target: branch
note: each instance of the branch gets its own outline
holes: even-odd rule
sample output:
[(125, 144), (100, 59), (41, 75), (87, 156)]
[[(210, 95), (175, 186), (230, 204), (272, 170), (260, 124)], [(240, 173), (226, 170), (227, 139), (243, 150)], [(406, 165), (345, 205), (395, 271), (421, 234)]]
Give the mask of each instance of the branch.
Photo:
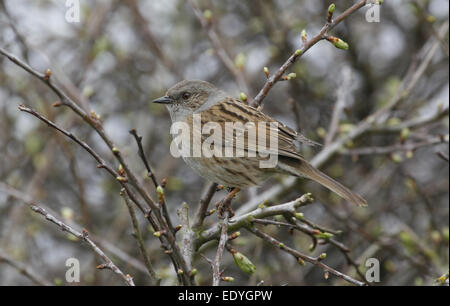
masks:
[(214, 183), (210, 183), (207, 188), (206, 191), (200, 200), (200, 204), (197, 212), (195, 221), (192, 227), (197, 230), (200, 229), (207, 214), (207, 210), (210, 202), (215, 193), (216, 193), (218, 184)]
[(121, 189), (120, 195), (122, 196), (127, 207), (132, 221), (132, 225), (134, 230), (134, 235), (136, 239), (147, 270), (152, 280), (156, 285), (160, 285), (161, 280), (156, 274), (153, 267), (149, 256), (146, 250), (144, 242), (142, 236), (137, 218), (133, 207), (130, 202), (129, 198), (125, 192), (125, 189)]
[(55, 217), (47, 213), (46, 210), (36, 205), (33, 204), (29, 206), (33, 211), (45, 217), (46, 219), (60, 227), (62, 231), (68, 232), (70, 233), (79, 239), (86, 242), (91, 249), (103, 259), (106, 262), (96, 267), (99, 269), (103, 269), (106, 268), (111, 270), (115, 273), (122, 277), (126, 283), (130, 286), (134, 286), (133, 278), (129, 274), (125, 275), (109, 258), (89, 237), (88, 239), (88, 233), (84, 228), (82, 232), (75, 231), (76, 230), (55, 218)]
[(352, 93), (353, 89), (352, 85), (353, 79), (351, 68), (347, 67), (342, 68), (341, 84), (340, 84), (336, 94), (336, 101), (334, 105), (332, 117), (330, 123), (327, 134), (325, 139), (324, 146), (329, 145), (334, 138), (338, 130), (340, 117), (344, 109), (346, 104), (350, 100)]
[(318, 257), (311, 257), (307, 255), (301, 253), (296, 250), (289, 247), (279, 241), (271, 236), (259, 230), (253, 226), (246, 226), (246, 229), (257, 236), (263, 239), (285, 252), (293, 256), (299, 263), (303, 263), (305, 261), (309, 262), (321, 268), (326, 272), (328, 272), (355, 285), (361, 286), (365, 286), (366, 284), (355, 279), (349, 276), (330, 267), (322, 262), (324, 256), (322, 255)]
[(366, 5), (366, 0), (360, 0), (351, 7), (344, 12), (333, 21), (329, 21), (326, 23), (318, 34), (304, 44), (302, 48), (295, 51), (278, 70), (277, 72), (269, 77), (263, 87), (252, 102), (252, 106), (262, 108), (263, 104), (262, 103), (263, 100), (274, 85), (281, 79), (288, 68), (299, 58), (313, 46), (320, 41), (327, 38), (327, 33), (331, 30), (337, 25), (349, 16), (361, 8)]
[(212, 285), (215, 286), (219, 286), (219, 285), (221, 278), (220, 264), (225, 247), (226, 244), (228, 240), (228, 229), (229, 213), (230, 212), (226, 211), (224, 213), (223, 220), (220, 221), (221, 231), (219, 242), (214, 262), (212, 263), (213, 275), (213, 280)]
[[(68, 107), (72, 110), (94, 129), (111, 151), (116, 159), (123, 168), (127, 177), (122, 181), (128, 181), (135, 189), (149, 207), (139, 207), (144, 213), (150, 217), (154, 215), (155, 219), (159, 225), (166, 233), (165, 238), (172, 249), (170, 254), (173, 256), (173, 261), (179, 265), (183, 271), (186, 271), (186, 266), (175, 238), (174, 234), (170, 229), (167, 222), (163, 216), (159, 208), (138, 180), (136, 175), (131, 169), (119, 150), (105, 132), (100, 121), (95, 113), (88, 114), (76, 103), (54, 84), (51, 79), (51, 72), (48, 68), (44, 74), (41, 74), (13, 55), (0, 48), (0, 53), (9, 59), (23, 69), (39, 79), (44, 83), (59, 97), (60, 101), (53, 106), (63, 105)], [(190, 278), (185, 276), (187, 274), (181, 274), (181, 278), (186, 285), (192, 285)], [(130, 199), (137, 204), (138, 200), (130, 191), (129, 193)], [(129, 191), (128, 187), (124, 183), (122, 187)], [(178, 267), (173, 267), (178, 271)]]
[(432, 137), (426, 140), (418, 142), (414, 142), (402, 144), (396, 144), (391, 146), (377, 147), (372, 147), (360, 148), (348, 150), (342, 150), (341, 153), (351, 155), (370, 155), (387, 154), (399, 151), (413, 151), (419, 148), (429, 146), (445, 143), (448, 143), (448, 139), (445, 139), (445, 136), (435, 136), (437, 137)]
[[(258, 208), (251, 212), (235, 217), (234, 217), (229, 220), (228, 231), (229, 232), (235, 231), (241, 228), (246, 226), (252, 219), (259, 219), (264, 218), (270, 216), (278, 215), (282, 215), (288, 213), (294, 213), (297, 208), (310, 204), (313, 200), (310, 194), (305, 194), (293, 201), (283, 204), (276, 205), (270, 207)], [(197, 249), (203, 244), (208, 241), (215, 239), (219, 239), (222, 227), (218, 223), (212, 227), (200, 233), (195, 242), (195, 248)]]
[(1, 250), (0, 251), (0, 263), (4, 262), (12, 267), (18, 271), (23, 275), (39, 286), (51, 286), (51, 283), (44, 279), (40, 276), (35, 273), (31, 268), (24, 264), (15, 260), (9, 256)]

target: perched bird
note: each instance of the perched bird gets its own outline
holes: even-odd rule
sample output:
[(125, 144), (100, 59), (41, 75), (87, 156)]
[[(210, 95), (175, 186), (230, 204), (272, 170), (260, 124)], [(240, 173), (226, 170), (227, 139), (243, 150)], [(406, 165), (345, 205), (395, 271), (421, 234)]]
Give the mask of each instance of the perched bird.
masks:
[[(190, 128), (182, 140), (189, 142), (193, 146), (200, 145), (211, 135), (205, 135), (199, 130), (210, 122), (214, 123), (225, 129), (226, 123), (265, 123), (267, 144), (276, 137), (277, 143), (277, 148), (260, 148), (253, 137), (244, 131), (245, 150), (245, 156), (234, 156), (215, 154), (211, 157), (203, 156), (193, 156), (191, 152), (182, 156), (186, 163), (203, 177), (213, 182), (229, 187), (243, 188), (258, 185), (276, 173), (291, 175), (311, 179), (321, 184), (345, 199), (359, 206), (364, 206), (368, 203), (361, 197), (314, 167), (299, 154), (295, 143), (314, 145), (314, 142), (253, 107), (236, 99), (231, 97), (208, 82), (196, 80), (184, 80), (171, 87), (164, 96), (152, 101), (166, 105), (173, 123), (183, 123)], [(223, 151), (227, 147), (236, 148), (238, 142), (234, 141), (238, 133), (234, 131), (232, 135), (225, 133), (217, 133), (214, 140), (222, 146), (219, 151)], [(267, 158), (267, 154), (276, 154), (277, 162), (273, 167), (261, 167), (261, 161)], [(196, 114), (201, 116), (201, 126), (194, 124)], [(193, 137), (194, 133), (201, 134), (200, 138)], [(266, 157), (262, 157), (265, 153)]]

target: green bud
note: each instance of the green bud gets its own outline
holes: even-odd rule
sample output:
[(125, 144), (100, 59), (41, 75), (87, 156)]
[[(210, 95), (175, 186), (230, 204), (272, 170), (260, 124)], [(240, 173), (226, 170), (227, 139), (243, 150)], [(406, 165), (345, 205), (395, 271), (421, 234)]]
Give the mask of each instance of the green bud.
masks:
[(297, 260), (297, 261), (301, 266), (305, 266), (306, 264), (304, 260), (302, 258), (298, 257)]
[(303, 42), (306, 42), (307, 38), (307, 34), (305, 29), (304, 28), (301, 32), (301, 38)]
[(247, 102), (247, 95), (245, 93), (241, 92), (240, 95), (240, 99), (245, 102), (246, 100)]
[(244, 53), (240, 53), (236, 56), (235, 61), (235, 66), (239, 69), (243, 68), (245, 64), (246, 60), (246, 57)]
[(160, 186), (159, 185), (156, 189), (157, 193), (160, 194), (164, 194), (164, 191), (162, 187)]
[(350, 47), (349, 46), (346, 42), (339, 38), (332, 36), (330, 36), (326, 39), (329, 41), (333, 44), (336, 48), (346, 50)]
[(295, 213), (295, 218), (299, 220), (304, 220), (304, 214), (302, 213)]
[(333, 237), (335, 236), (331, 233), (326, 232), (322, 232), (320, 233), (319, 233), (315, 235), (317, 238), (328, 239)]
[(345, 50), (348, 50), (349, 46), (346, 42), (340, 39), (338, 39), (338, 41), (334, 43), (334, 46), (337, 48)]
[(235, 252), (237, 253), (233, 253), (233, 256), (235, 264), (245, 273), (248, 274), (252, 274), (255, 272), (256, 268), (256, 267), (246, 256), (239, 252)]
[(161, 235), (162, 234), (161, 231), (157, 231), (153, 233), (154, 237), (159, 238)]
[(328, 12), (332, 14), (333, 12), (334, 14), (335, 8), (335, 4), (333, 3), (331, 4), (330, 4), (328, 8)]
[(391, 155), (391, 158), (393, 162), (397, 163), (401, 163), (403, 160), (402, 156), (398, 153), (395, 153)]
[(226, 282), (233, 282), (234, 280), (234, 278), (229, 276), (225, 276), (227, 277), (222, 277), (222, 280)]
[(296, 73), (290, 73), (287, 75), (287, 79), (290, 80), (296, 78)]
[(295, 56), (300, 56), (302, 54), (302, 50), (298, 49), (295, 51)]
[(191, 275), (194, 276), (198, 273), (198, 270), (195, 268), (191, 270)]
[(408, 128), (404, 128), (401, 130), (400, 137), (401, 141), (403, 141), (407, 139), (410, 134), (410, 129)]
[(265, 74), (267, 75), (265, 76), (269, 76), (269, 71), (268, 67), (264, 67), (263, 69)]
[(210, 20), (211, 20), (213, 15), (211, 10), (205, 10), (203, 13), (204, 18), (209, 21)]
[(323, 260), (327, 257), (327, 254), (325, 253), (321, 253), (319, 257), (322, 261)]

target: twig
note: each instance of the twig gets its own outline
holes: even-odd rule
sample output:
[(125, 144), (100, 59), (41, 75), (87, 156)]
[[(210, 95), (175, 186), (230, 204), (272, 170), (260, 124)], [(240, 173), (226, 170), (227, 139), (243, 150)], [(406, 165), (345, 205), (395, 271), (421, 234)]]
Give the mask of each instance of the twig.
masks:
[(26, 277), (36, 284), (42, 286), (51, 286), (51, 283), (44, 279), (40, 276), (35, 273), (31, 268), (24, 264), (15, 260), (9, 256), (1, 250), (0, 251), (0, 263), (4, 262), (4, 263), (8, 264), (19, 272)]
[[(134, 268), (141, 272), (145, 273), (147, 271), (143, 263), (132, 257), (112, 243), (99, 237), (94, 236), (93, 239), (97, 241), (100, 246), (121, 260), (130, 264)], [(34, 199), (29, 195), (21, 192), (21, 191), (14, 188), (1, 182), (0, 183), (0, 191), (28, 205), (34, 204)], [(40, 206), (42, 207), (52, 215), (57, 216), (57, 213), (51, 210), (48, 205), (43, 205), (41, 201)], [(71, 221), (71, 225), (76, 228), (81, 228), (81, 226)]]
[(194, 242), (195, 234), (190, 225), (188, 209), (188, 205), (184, 202), (181, 206), (177, 211), (181, 224), (180, 234), (182, 235), (181, 244), (181, 251), (185, 261), (190, 274), (189, 277), (194, 278), (195, 274), (191, 272), (194, 271), (192, 262), (195, 252), (194, 246)]
[(298, 260), (306, 261), (311, 263), (321, 268), (325, 271), (330, 273), (355, 285), (361, 286), (365, 286), (366, 284), (355, 279), (349, 276), (330, 267), (322, 262), (322, 258), (318, 257), (317, 258), (313, 257), (303, 254), (298, 251), (287, 246), (271, 236), (259, 230), (253, 226), (247, 226), (246, 229), (257, 236), (267, 241), (276, 247), (285, 252), (291, 255)]
[[(146, 157), (142, 144), (142, 136), (139, 136), (136, 130), (134, 128), (128, 132), (134, 137), (138, 146), (139, 155), (143, 162), (147, 170), (147, 176), (151, 178), (153, 182), (155, 188), (157, 189), (158, 195), (159, 208), (162, 210), (162, 213), (167, 223), (169, 230), (174, 233), (175, 232), (171, 220), (167, 207), (164, 194), (164, 187), (158, 184), (158, 180), (154, 174)], [(164, 181), (163, 179), (162, 185), (164, 185)], [(162, 188), (162, 192), (160, 189), (157, 188)]]
[(36, 205), (31, 204), (30, 207), (33, 211), (45, 217), (46, 219), (60, 227), (62, 231), (65, 231), (70, 233), (79, 239), (86, 242), (91, 249), (103, 259), (105, 263), (98, 266), (97, 268), (101, 269), (106, 268), (111, 270), (115, 273), (122, 277), (126, 283), (130, 286), (134, 286), (133, 278), (129, 274), (125, 275), (109, 258), (88, 236), (88, 232), (84, 228), (82, 232), (75, 231), (76, 230), (55, 218), (55, 217), (47, 213), (46, 210)]
[(161, 279), (157, 276), (145, 247), (140, 228), (134, 209), (124, 189), (121, 189), (120, 195), (122, 196), (127, 207), (131, 218), (132, 224), (134, 230), (134, 234), (136, 239), (147, 270), (152, 280), (155, 284), (159, 286)]
[(407, 143), (403, 144), (398, 144), (390, 146), (380, 147), (374, 147), (360, 148), (348, 150), (342, 150), (341, 152), (342, 154), (357, 155), (369, 155), (386, 154), (395, 152), (400, 151), (413, 151), (417, 149), (422, 147), (435, 145), (437, 144), (448, 143), (444, 136), (436, 136), (424, 141)]
[(128, 132), (132, 135), (133, 135), (136, 141), (138, 148), (138, 153), (146, 168), (147, 172), (147, 176), (151, 178), (156, 189), (159, 186), (158, 181), (152, 170), (146, 157), (145, 154), (142, 144), (142, 136), (139, 136), (135, 128), (134, 128)]
[(218, 184), (214, 183), (210, 183), (207, 188), (206, 191), (202, 197), (201, 196), (199, 207), (197, 212), (195, 221), (192, 227), (195, 229), (199, 229), (203, 224), (204, 219), (205, 219), (208, 207), (210, 202), (212, 198), (216, 192)]
[(226, 211), (224, 213), (223, 220), (220, 221), (221, 225), (221, 232), (216, 254), (215, 259), (212, 265), (213, 273), (213, 280), (212, 285), (215, 286), (219, 286), (220, 280), (221, 280), (220, 265), (225, 247), (226, 244), (228, 240), (228, 227), (229, 213), (230, 212)]
[[(251, 219), (261, 219), (270, 216), (278, 215), (282, 215), (286, 213), (294, 213), (297, 208), (310, 204), (313, 200), (310, 194), (305, 194), (295, 200), (290, 202), (269, 207), (258, 208), (248, 213), (234, 217), (229, 220), (228, 231), (229, 232), (235, 231), (247, 225)], [(200, 233), (200, 234), (196, 239), (195, 244), (196, 250), (204, 243), (211, 240), (215, 239), (219, 239), (222, 227), (218, 224), (217, 224), (212, 227)]]
[(328, 32), (345, 19), (350, 15), (355, 12), (361, 8), (366, 4), (366, 0), (360, 0), (352, 6), (331, 22), (329, 21), (326, 23), (318, 34), (305, 43), (301, 49), (295, 51), (278, 70), (278, 71), (269, 77), (263, 87), (257, 95), (252, 102), (252, 106), (262, 108), (263, 104), (261, 103), (271, 89), (282, 77), (288, 68), (299, 58), (313, 46), (321, 40), (326, 39)]
[[(14, 63), (23, 69), (39, 79), (45, 84), (57, 95), (60, 100), (55, 106), (63, 105), (68, 107), (73, 111), (92, 127), (108, 147), (111, 151), (116, 159), (122, 166), (128, 178), (126, 178), (149, 207), (139, 207), (144, 212), (149, 212), (148, 215), (153, 214), (159, 225), (166, 233), (165, 238), (170, 245), (172, 250), (171, 256), (173, 262), (176, 262), (184, 272), (187, 268), (176, 241), (174, 234), (169, 228), (167, 222), (161, 213), (156, 204), (145, 189), (138, 180), (137, 177), (123, 157), (121, 153), (104, 131), (102, 124), (97, 118), (95, 113), (88, 114), (76, 103), (61, 90), (57, 86), (52, 83), (51, 72), (48, 68), (45, 74), (41, 74), (13, 55), (0, 48), (0, 54), (4, 55)], [(185, 285), (193, 285), (190, 278), (183, 274), (179, 274)], [(129, 194), (131, 200), (137, 204), (138, 200), (127, 188), (126, 184), (122, 184)], [(178, 267), (173, 267), (178, 271)]]
[(441, 151), (440, 151), (436, 153), (440, 158), (447, 162), (449, 162), (449, 156), (443, 152)]
[(329, 145), (334, 138), (337, 132), (339, 125), (339, 121), (342, 113), (346, 104), (351, 98), (353, 89), (352, 84), (352, 73), (351, 68), (347, 67), (342, 68), (341, 82), (338, 88), (336, 95), (336, 101), (334, 105), (332, 117), (330, 123), (327, 134), (325, 139), (324, 146)]

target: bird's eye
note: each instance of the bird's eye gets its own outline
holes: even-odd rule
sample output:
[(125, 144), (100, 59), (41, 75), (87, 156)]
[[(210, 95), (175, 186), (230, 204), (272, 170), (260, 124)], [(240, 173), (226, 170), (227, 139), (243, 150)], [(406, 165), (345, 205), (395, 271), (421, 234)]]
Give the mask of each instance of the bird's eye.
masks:
[(182, 93), (182, 97), (185, 101), (186, 100), (191, 96), (191, 94), (187, 92), (183, 92), (185, 93)]

